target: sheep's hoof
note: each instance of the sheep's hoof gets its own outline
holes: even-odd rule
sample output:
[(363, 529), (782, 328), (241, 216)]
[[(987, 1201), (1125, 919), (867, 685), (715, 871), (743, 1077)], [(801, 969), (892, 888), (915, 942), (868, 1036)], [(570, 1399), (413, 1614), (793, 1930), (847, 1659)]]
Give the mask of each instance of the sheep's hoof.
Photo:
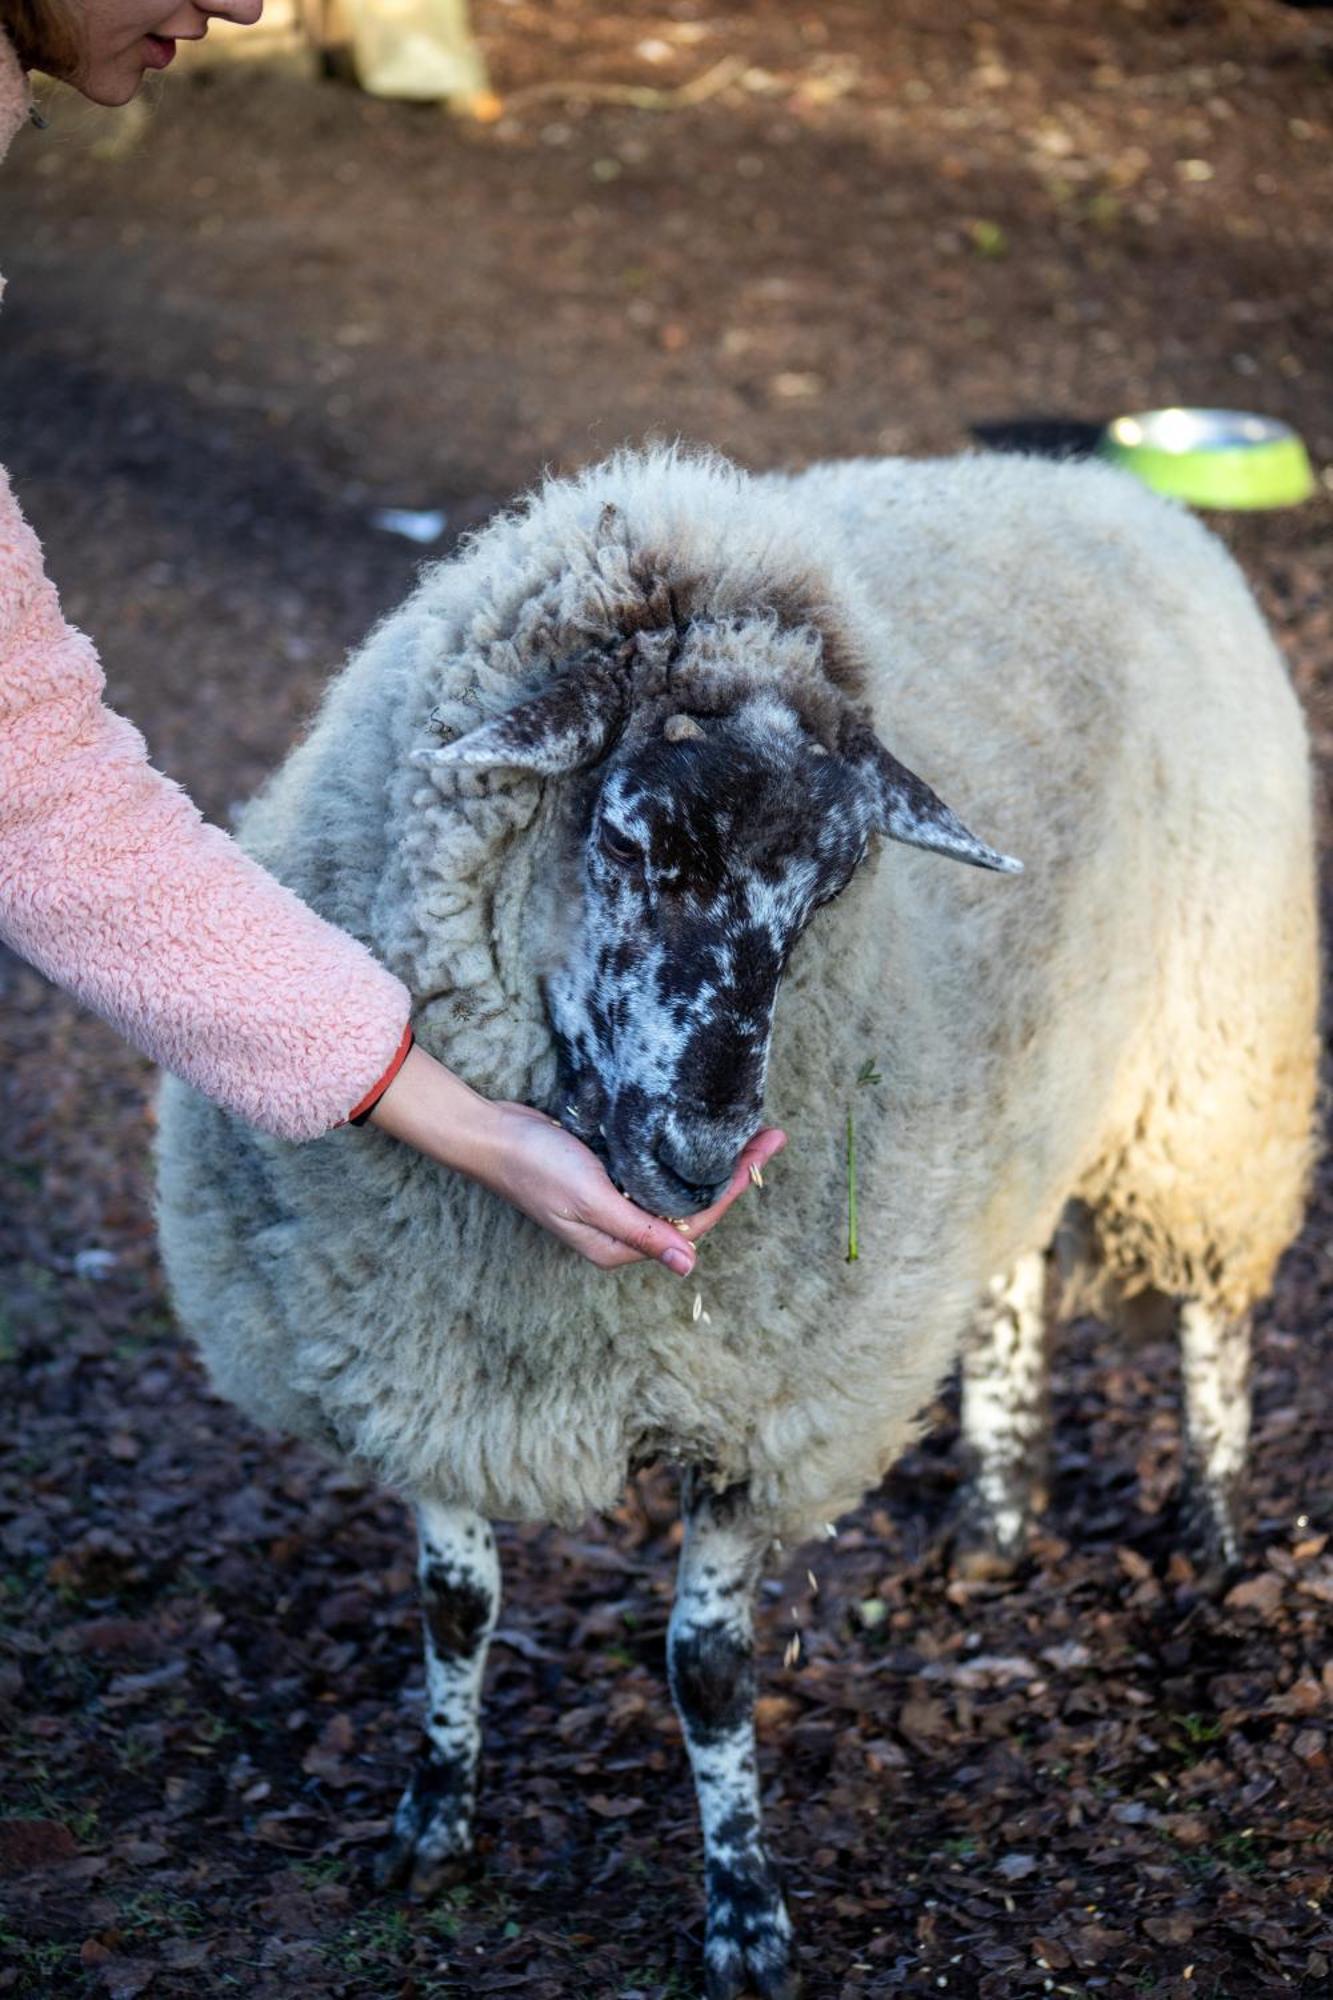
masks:
[(1239, 1481), (1211, 1481), (1198, 1473), (1187, 1476), (1181, 1503), (1182, 1534), (1194, 1559), (1200, 1590), (1208, 1594), (1220, 1594), (1234, 1581), (1243, 1567), (1241, 1535), (1238, 1524), (1239, 1502)]
[(751, 1968), (739, 1953), (733, 1953), (725, 1960), (706, 1959), (705, 1986), (707, 2000), (799, 2000), (801, 1985), (799, 1974), (787, 1964), (777, 1968)]
[(800, 1990), (799, 1976), (792, 1965), (792, 1933), (790, 1921), (767, 1863), (761, 1860), (750, 1867), (720, 1870), (711, 1882), (705, 1949), (705, 1987), (708, 2000), (742, 2000), (742, 1996), (757, 1996), (757, 2000), (797, 2000)]
[(473, 1847), (469, 1805), (452, 1786), (442, 1785), (443, 1771), (427, 1763), (417, 1770), (399, 1805), (389, 1843), (374, 1864), (374, 1885), (383, 1891), (405, 1888), (411, 1899), (424, 1901), (477, 1875), (480, 1867)]
[(955, 1579), (968, 1582), (1006, 1581), (1014, 1575), (1026, 1555), (1029, 1520), (1027, 1505), (1016, 1496), (999, 1509), (989, 1506), (973, 1488), (964, 1489), (948, 1538), (948, 1568)]

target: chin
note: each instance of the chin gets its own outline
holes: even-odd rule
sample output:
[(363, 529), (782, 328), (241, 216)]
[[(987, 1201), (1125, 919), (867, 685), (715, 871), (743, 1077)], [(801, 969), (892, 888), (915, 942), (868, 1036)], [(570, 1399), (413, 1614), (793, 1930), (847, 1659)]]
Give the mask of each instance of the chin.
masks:
[(127, 104), (138, 94), (147, 71), (136, 63), (122, 68), (108, 66), (85, 78), (74, 79), (74, 84), (83, 96), (93, 103), (105, 108), (120, 108)]

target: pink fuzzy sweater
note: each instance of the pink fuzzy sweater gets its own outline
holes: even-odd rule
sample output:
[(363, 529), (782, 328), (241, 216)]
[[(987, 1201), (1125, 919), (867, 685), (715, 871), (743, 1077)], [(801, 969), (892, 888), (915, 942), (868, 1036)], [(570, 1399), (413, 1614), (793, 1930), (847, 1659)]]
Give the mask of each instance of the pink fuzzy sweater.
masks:
[[(0, 938), (106, 1019), (149, 1056), (253, 1124), (290, 1140), (315, 1137), (371, 1102), (407, 1051), (408, 991), (358, 942), (327, 924), (250, 860), (224, 832), (206, 823), (180, 788), (150, 766), (141, 734), (102, 704), (103, 677), (93, 645), (64, 620), (39, 547), (0, 468)], [(28, 115), (29, 91), (10, 44), (0, 30), (0, 159)]]

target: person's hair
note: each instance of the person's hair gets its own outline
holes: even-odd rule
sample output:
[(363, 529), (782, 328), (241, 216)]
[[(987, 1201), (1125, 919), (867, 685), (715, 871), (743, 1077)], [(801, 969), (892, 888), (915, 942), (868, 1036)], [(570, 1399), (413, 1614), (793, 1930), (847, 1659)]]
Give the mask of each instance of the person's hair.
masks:
[(68, 77), (78, 66), (82, 51), (81, 21), (76, 0), (0, 0), (0, 28), (7, 32), (16, 50), (20, 64), (25, 68), (36, 68), (56, 77)]

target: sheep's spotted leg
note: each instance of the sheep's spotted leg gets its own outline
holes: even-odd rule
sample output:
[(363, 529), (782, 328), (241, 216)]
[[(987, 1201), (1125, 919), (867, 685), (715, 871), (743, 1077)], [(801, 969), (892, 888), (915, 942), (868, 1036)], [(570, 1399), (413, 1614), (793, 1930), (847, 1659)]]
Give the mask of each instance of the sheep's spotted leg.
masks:
[(1238, 1510), (1247, 1454), (1250, 1420), (1251, 1325), (1247, 1314), (1233, 1319), (1195, 1299), (1181, 1305), (1180, 1328), (1187, 1451), (1186, 1512), (1209, 1560), (1229, 1571), (1240, 1559)]
[(955, 1542), (955, 1566), (965, 1573), (1012, 1562), (1021, 1554), (1047, 1430), (1047, 1333), (1045, 1307), (1046, 1259), (1041, 1252), (1024, 1255), (1004, 1277), (993, 1280), (965, 1341), (962, 1363), (961, 1427), (972, 1465)]
[(486, 1652), (499, 1607), (500, 1574), (494, 1538), (489, 1525), (473, 1511), (426, 1502), (418, 1505), (419, 1557), (418, 1571), (424, 1619), (427, 1684), (427, 1748), (397, 1809), (391, 1840), (376, 1871), (381, 1887), (407, 1885), (412, 1896), (429, 1897), (465, 1868), (472, 1849), (472, 1823), (480, 1738), (479, 1703)]
[(753, 1599), (766, 1544), (754, 1522), (743, 1486), (715, 1495), (694, 1475), (685, 1487), (686, 1531), (675, 1602), (667, 1637), (671, 1688), (684, 1731), (699, 1802), (705, 1849), (707, 1908), (705, 1959), (707, 2000), (733, 2000), (742, 1993), (762, 1995), (762, 2000), (793, 2000), (799, 1985), (791, 1966), (791, 1924), (762, 1841), (754, 1733)]

